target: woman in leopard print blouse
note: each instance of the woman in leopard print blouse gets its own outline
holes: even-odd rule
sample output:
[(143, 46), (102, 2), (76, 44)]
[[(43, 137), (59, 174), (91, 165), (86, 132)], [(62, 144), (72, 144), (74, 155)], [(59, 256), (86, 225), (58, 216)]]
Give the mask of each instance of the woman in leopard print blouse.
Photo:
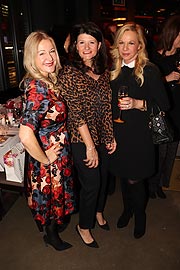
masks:
[(71, 137), (74, 164), (77, 170), (79, 180), (81, 184), (79, 214), (79, 223), (76, 227), (77, 232), (85, 244), (90, 247), (99, 247), (91, 234), (91, 230), (94, 226), (95, 218), (98, 224), (102, 229), (109, 230), (108, 222), (104, 219), (103, 214), (106, 198), (108, 155), (113, 153), (116, 148), (116, 143), (113, 134), (113, 129), (111, 105), (111, 91), (109, 81), (109, 73), (106, 68), (106, 64), (107, 58), (104, 40), (100, 30), (92, 21), (85, 24), (74, 25), (70, 37), (69, 55), (71, 64), (64, 67), (59, 76), (60, 82), (62, 86), (62, 94), (68, 105), (68, 124)]

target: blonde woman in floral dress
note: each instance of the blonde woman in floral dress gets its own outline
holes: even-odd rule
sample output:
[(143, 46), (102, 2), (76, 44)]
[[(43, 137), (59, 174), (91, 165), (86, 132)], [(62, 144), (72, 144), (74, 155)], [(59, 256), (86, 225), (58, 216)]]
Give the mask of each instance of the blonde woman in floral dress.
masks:
[(73, 180), (72, 177), (72, 163), (69, 139), (66, 126), (66, 121), (67, 113), (65, 104), (61, 95), (56, 93), (58, 89), (57, 80), (57, 74), (61, 67), (55, 44), (52, 38), (42, 32), (32, 32), (26, 40), (24, 51), (24, 65), (26, 72), (20, 87), (24, 89), (25, 105), (25, 109), (22, 115), (19, 136), (24, 146), (28, 153), (28, 160), (27, 191), (28, 203), (36, 222), (40, 225), (45, 227), (45, 232), (44, 239), (46, 243), (51, 245), (57, 250), (62, 250), (72, 247), (69, 243), (62, 241), (58, 234), (58, 224), (62, 224), (65, 216), (73, 212), (74, 208)]

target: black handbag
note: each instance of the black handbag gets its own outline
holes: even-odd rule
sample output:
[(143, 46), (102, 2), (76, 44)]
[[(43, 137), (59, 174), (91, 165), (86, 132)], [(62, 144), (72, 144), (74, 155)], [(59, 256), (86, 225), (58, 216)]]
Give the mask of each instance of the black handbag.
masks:
[(152, 135), (153, 143), (156, 144), (160, 144), (165, 143), (172, 142), (174, 137), (174, 131), (165, 113), (166, 112), (161, 111), (158, 105), (156, 104), (154, 104), (151, 109), (149, 125), (150, 131)]

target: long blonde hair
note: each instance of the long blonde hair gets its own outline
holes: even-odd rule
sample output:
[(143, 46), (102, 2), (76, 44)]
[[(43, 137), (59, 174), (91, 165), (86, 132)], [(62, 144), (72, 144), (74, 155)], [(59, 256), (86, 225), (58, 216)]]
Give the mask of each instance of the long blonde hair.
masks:
[[(47, 86), (55, 90), (56, 89), (57, 79), (58, 74), (61, 67), (60, 61), (55, 43), (53, 39), (48, 35), (44, 32), (40, 31), (35, 31), (37, 32), (32, 32), (27, 38), (24, 45), (24, 57), (23, 61), (24, 69), (26, 70), (26, 74), (25, 75), (20, 83), (20, 89), (22, 84), (26, 78), (32, 78), (41, 80), (47, 84)], [(38, 47), (39, 43), (43, 40), (50, 40), (54, 48), (56, 53), (57, 59), (56, 67), (54, 72), (49, 74), (49, 76), (47, 77), (43, 75), (36, 65), (35, 61), (38, 49)]]
[(147, 64), (148, 60), (146, 49), (146, 42), (143, 29), (142, 26), (139, 25), (133, 22), (129, 22), (127, 23), (126, 23), (120, 28), (118, 30), (115, 37), (114, 43), (111, 48), (111, 53), (113, 61), (113, 69), (110, 74), (110, 80), (112, 80), (116, 79), (121, 71), (122, 60), (123, 60), (119, 54), (118, 45), (119, 45), (119, 41), (124, 33), (126, 32), (124, 31), (132, 31), (136, 33), (140, 45), (140, 49), (138, 50), (138, 54), (136, 59), (134, 72), (136, 80), (137, 80), (141, 87), (144, 81), (143, 71), (143, 67)]

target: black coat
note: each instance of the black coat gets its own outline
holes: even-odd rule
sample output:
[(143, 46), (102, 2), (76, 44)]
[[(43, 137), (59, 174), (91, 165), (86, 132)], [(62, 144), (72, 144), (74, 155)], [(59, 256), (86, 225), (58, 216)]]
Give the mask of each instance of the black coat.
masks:
[[(175, 129), (175, 140), (180, 140), (180, 84), (176, 81), (172, 81), (170, 82), (165, 84), (166, 89), (169, 97), (170, 103), (170, 108), (169, 113), (170, 117)], [(170, 74), (173, 71), (178, 71), (176, 67), (176, 61), (180, 56), (180, 52), (173, 55), (167, 56), (162, 55), (155, 51), (152, 55), (152, 60), (159, 68), (162, 74), (162, 76), (166, 76)]]
[[(151, 176), (155, 170), (155, 158), (154, 147), (149, 129), (149, 111), (145, 112), (137, 109), (129, 109), (131, 110), (122, 111), (122, 118), (126, 122), (122, 124), (114, 123), (114, 128), (115, 138), (117, 142), (117, 150), (110, 157), (110, 171), (115, 175), (132, 179), (137, 180), (143, 179)], [(119, 112), (117, 94), (119, 85), (127, 85), (129, 88), (129, 96), (136, 99), (145, 99), (149, 107), (153, 100), (155, 100), (162, 110), (166, 111), (169, 107), (168, 99), (158, 67), (152, 64), (148, 64), (144, 69), (144, 83), (142, 87), (139, 86), (133, 75), (133, 68), (123, 67), (119, 76), (115, 80), (111, 81), (112, 95), (112, 99), (113, 119), (117, 118)]]

